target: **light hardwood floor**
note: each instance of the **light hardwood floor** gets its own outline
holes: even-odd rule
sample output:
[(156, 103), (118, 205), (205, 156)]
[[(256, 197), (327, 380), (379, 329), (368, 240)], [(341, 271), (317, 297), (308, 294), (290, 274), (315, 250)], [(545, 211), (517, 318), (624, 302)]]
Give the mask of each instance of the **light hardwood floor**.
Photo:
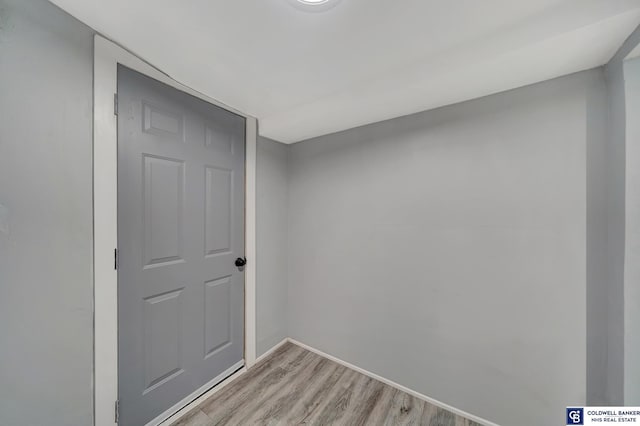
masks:
[(176, 422), (172, 426), (255, 425), (417, 425), (440, 426), (481, 426), (476, 423), (451, 413), (309, 351), (291, 343), (286, 343), (265, 359), (254, 366), (247, 372), (202, 403)]

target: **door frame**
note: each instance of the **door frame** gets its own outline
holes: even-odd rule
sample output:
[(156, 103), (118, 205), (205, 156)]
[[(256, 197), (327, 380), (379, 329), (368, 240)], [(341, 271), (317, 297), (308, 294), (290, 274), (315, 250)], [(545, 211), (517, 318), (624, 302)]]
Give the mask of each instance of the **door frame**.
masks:
[(242, 116), (246, 119), (245, 190), (245, 254), (248, 260), (245, 270), (245, 326), (244, 359), (246, 369), (254, 364), (256, 357), (256, 160), (256, 149), (258, 130), (258, 122), (256, 118), (227, 106), (180, 83), (161, 71), (110, 40), (96, 34), (94, 40), (93, 180), (94, 250), (93, 256), (94, 291), (94, 426), (111, 426), (115, 424), (115, 406), (118, 394), (118, 329), (117, 272), (115, 268), (115, 250), (118, 246), (117, 237), (117, 121), (114, 112), (117, 89), (117, 65), (121, 64), (188, 94)]

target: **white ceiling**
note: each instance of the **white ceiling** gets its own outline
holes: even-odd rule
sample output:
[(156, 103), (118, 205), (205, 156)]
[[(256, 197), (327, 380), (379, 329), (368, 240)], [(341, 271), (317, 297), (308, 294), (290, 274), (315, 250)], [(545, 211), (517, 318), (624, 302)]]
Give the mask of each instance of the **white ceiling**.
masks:
[(288, 143), (510, 89), (605, 64), (640, 21), (640, 0), (342, 0), (336, 7), (321, 13), (309, 13), (292, 6), (291, 0), (51, 0), (56, 4), (103, 34), (129, 49), (183, 83), (237, 109), (259, 118), (262, 135)]

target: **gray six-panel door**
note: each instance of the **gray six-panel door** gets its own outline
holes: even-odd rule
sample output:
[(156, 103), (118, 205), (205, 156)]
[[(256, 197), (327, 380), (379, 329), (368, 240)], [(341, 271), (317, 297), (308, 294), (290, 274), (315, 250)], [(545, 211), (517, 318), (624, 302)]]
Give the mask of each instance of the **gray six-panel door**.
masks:
[(118, 71), (118, 246), (119, 254), (118, 283), (118, 369), (120, 426), (138, 426), (146, 424), (243, 360), (244, 312), (244, 273), (233, 261), (244, 256), (244, 186), (245, 122), (244, 118), (179, 91), (120, 65)]

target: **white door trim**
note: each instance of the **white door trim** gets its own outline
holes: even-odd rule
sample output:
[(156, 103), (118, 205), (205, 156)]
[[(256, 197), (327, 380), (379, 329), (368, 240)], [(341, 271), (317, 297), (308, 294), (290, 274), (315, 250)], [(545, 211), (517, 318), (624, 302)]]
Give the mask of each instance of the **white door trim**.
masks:
[(256, 277), (256, 238), (256, 143), (258, 130), (256, 118), (240, 112), (179, 83), (166, 74), (100, 35), (96, 35), (94, 41), (94, 124), (93, 169), (94, 255), (94, 422), (95, 426), (113, 426), (115, 422), (115, 402), (117, 398), (118, 381), (117, 288), (117, 273), (114, 267), (114, 251), (117, 246), (117, 122), (114, 113), (114, 95), (117, 91), (117, 65), (121, 64), (189, 94), (231, 111), (246, 118), (246, 155), (245, 254), (248, 260), (245, 270), (245, 363), (247, 368), (255, 363), (256, 355), (255, 289)]

